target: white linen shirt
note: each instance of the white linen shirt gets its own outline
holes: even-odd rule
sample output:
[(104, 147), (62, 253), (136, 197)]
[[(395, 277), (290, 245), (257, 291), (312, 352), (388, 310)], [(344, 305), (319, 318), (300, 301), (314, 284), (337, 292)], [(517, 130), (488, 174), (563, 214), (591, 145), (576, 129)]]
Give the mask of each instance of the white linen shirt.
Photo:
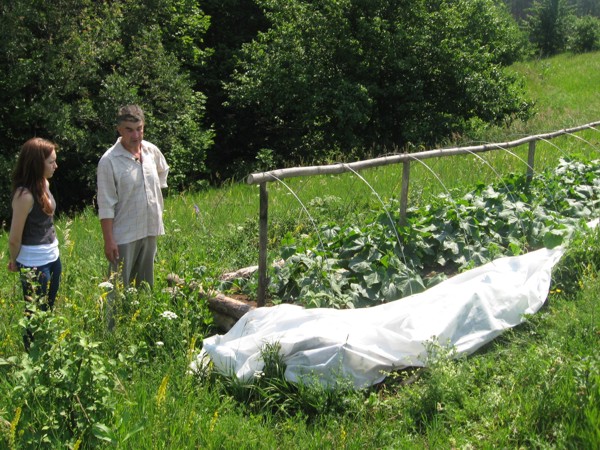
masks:
[(146, 141), (142, 141), (142, 156), (141, 161), (137, 161), (122, 145), (119, 138), (113, 147), (107, 150), (99, 161), (97, 171), (97, 191), (98, 213), (100, 219), (113, 219), (113, 236), (117, 245), (129, 243), (150, 236), (164, 235), (164, 227), (162, 218), (164, 205), (161, 188), (167, 188), (167, 177), (169, 168), (163, 155), (155, 145)]

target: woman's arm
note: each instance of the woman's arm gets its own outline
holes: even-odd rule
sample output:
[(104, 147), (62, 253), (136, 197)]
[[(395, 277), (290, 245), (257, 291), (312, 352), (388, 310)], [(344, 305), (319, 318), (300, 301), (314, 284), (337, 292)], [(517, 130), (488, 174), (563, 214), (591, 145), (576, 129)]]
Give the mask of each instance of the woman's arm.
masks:
[(9, 257), (8, 270), (12, 272), (18, 271), (16, 259), (20, 251), (22, 238), (25, 222), (34, 202), (32, 194), (27, 190), (17, 190), (13, 198), (12, 205), (13, 212), (9, 237)]

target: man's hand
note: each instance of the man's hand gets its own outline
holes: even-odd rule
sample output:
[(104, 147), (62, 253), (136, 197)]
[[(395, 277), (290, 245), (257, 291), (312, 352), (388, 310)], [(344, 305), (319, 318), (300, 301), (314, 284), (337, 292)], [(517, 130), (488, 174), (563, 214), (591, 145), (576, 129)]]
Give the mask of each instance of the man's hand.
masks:
[(117, 264), (119, 257), (119, 252), (118, 247), (113, 237), (112, 228), (113, 230), (113, 219), (101, 219), (101, 226), (103, 235), (104, 243), (104, 248), (105, 256), (110, 263)]
[(106, 241), (104, 247), (105, 257), (106, 257), (108, 261), (114, 264), (117, 264), (119, 257), (119, 252), (117, 244), (113, 241)]

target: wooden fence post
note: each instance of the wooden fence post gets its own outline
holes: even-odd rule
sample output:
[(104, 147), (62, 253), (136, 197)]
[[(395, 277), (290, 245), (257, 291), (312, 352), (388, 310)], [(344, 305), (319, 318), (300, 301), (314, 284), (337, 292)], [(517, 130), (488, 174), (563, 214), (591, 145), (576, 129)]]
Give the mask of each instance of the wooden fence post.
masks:
[(410, 176), (410, 162), (410, 160), (403, 161), (402, 181), (401, 188), (400, 213), (400, 226), (406, 225), (407, 215), (408, 200), (408, 196)]
[(536, 140), (529, 142), (528, 156), (527, 177), (527, 181), (531, 181), (534, 171), (535, 152), (536, 146)]
[(258, 274), (257, 305), (258, 307), (265, 306), (266, 300), (267, 282), (268, 284), (267, 273), (267, 257), (268, 235), (268, 201), (267, 182), (260, 183), (259, 212), (259, 249)]

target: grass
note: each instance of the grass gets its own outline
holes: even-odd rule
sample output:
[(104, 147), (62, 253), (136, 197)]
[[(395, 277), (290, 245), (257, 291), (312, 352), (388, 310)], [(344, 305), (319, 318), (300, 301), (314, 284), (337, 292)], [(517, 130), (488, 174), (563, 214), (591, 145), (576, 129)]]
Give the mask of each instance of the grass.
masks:
[[(166, 200), (165, 224), (168, 234), (160, 239), (155, 292), (120, 292), (124, 303), (113, 335), (104, 329), (103, 290), (98, 285), (106, 279), (100, 227), (92, 207), (73, 217), (62, 217), (57, 223), (65, 272), (55, 312), (39, 316), (37, 343), (46, 350), (28, 358), (22, 351), (21, 326), (23, 304), (16, 276), (8, 273), (0, 281), (0, 447), (17, 448), (57, 447), (76, 448), (393, 448), (598, 448), (600, 443), (600, 278), (592, 256), (600, 253), (600, 236), (592, 235), (578, 243), (571, 278), (579, 277), (560, 292), (555, 286), (543, 310), (468, 358), (439, 357), (428, 369), (390, 374), (384, 384), (361, 393), (343, 389), (333, 392), (286, 383), (277, 371), (254, 386), (208, 373), (205, 377), (189, 377), (186, 369), (204, 337), (214, 333), (206, 303), (198, 297), (198, 283), (206, 290), (217, 288), (221, 273), (256, 264), (258, 235), (258, 187), (235, 183), (195, 194), (171, 194)], [(361, 172), (370, 187), (353, 174), (295, 179), (269, 185), (270, 257), (275, 257), (279, 240), (286, 231), (315, 232), (304, 207), (315, 222), (357, 223), (365, 211), (382, 207), (379, 201), (398, 196), (402, 174), (401, 167), (390, 166)], [(528, 134), (543, 133), (599, 120), (600, 53), (576, 56), (568, 55), (516, 65), (512, 69), (524, 75), (527, 89), (535, 99), (539, 113), (532, 121), (486, 132), (468, 143), (512, 140)], [(472, 156), (431, 160), (411, 168), (410, 204), (419, 204), (444, 191), (461, 192), (480, 182), (489, 183), (508, 173), (525, 171), (526, 150), (485, 153), (485, 162)], [(537, 145), (536, 168), (553, 167), (561, 156), (575, 153), (590, 159), (598, 156), (600, 132), (592, 130), (577, 134), (588, 142), (569, 136)], [(184, 278), (185, 284), (169, 290), (165, 279), (173, 272)], [(0, 248), (7, 249), (7, 234), (1, 234)], [(175, 312), (177, 319), (165, 319), (164, 311)]]

